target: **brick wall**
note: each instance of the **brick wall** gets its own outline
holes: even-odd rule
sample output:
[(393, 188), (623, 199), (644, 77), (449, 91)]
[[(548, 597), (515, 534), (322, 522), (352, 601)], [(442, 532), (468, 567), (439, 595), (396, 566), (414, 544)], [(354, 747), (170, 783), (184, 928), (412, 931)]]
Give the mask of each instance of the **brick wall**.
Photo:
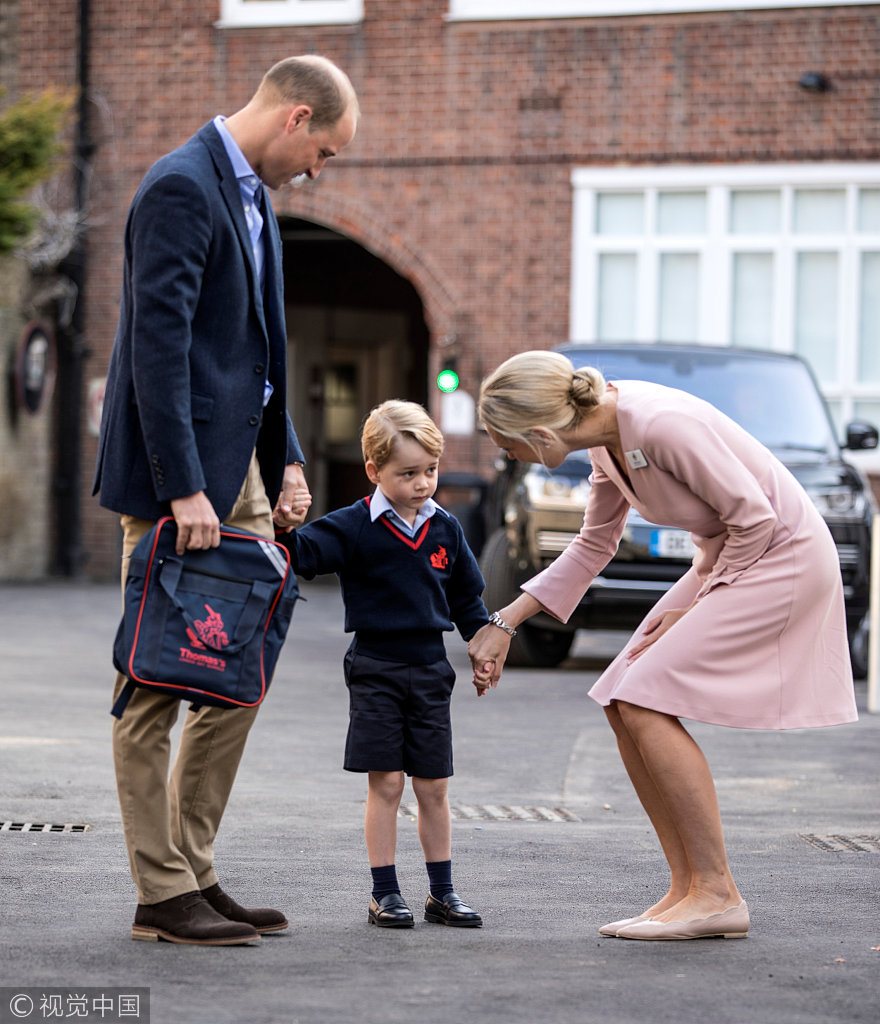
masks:
[[(412, 281), (422, 297), (433, 340), (457, 338), (462, 383), (473, 392), (482, 374), (513, 351), (565, 341), (568, 329), (571, 227), (571, 168), (585, 163), (876, 160), (880, 151), (880, 5), (510, 23), (449, 23), (446, 0), (367, 0), (361, 26), (218, 30), (219, 2), (168, 0), (154, 4), (92, 0), (92, 115), (97, 150), (91, 194), (88, 292), (86, 296), (87, 379), (104, 375), (117, 315), (122, 232), (128, 202), (144, 171), (157, 156), (181, 142), (216, 112), (231, 113), (247, 100), (265, 69), (283, 56), (299, 52), (322, 52), (347, 69), (359, 92), (364, 117), (356, 140), (313, 187), (278, 196), (277, 212), (319, 220), (359, 241)], [(76, 3), (46, 0), (21, 11), (22, 53), (40, 56), (22, 63), (21, 87), (41, 88), (48, 80), (73, 81)], [(87, 434), (83, 464), (84, 540), (92, 573), (107, 574), (115, 563), (116, 525), (89, 497), (95, 438)], [(452, 438), (445, 461), (448, 468), (486, 468), (493, 452), (481, 442)], [(810, 95), (796, 85), (802, 73), (822, 70), (835, 83), (832, 92)]]

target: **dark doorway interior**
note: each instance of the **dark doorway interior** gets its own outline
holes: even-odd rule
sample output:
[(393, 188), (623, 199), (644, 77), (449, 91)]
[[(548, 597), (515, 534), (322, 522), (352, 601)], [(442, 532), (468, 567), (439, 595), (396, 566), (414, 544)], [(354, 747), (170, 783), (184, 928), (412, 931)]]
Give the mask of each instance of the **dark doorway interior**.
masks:
[(288, 219), (280, 223), (284, 245), (285, 293), (289, 343), (290, 391), (294, 423), (308, 460), (307, 476), (314, 498), (312, 517), (350, 503), (369, 492), (370, 486), (364, 474), (359, 438), (362, 421), (372, 407), (387, 398), (403, 398), (426, 404), (429, 337), (420, 296), (411, 283), (356, 242), (332, 230), (301, 219)]

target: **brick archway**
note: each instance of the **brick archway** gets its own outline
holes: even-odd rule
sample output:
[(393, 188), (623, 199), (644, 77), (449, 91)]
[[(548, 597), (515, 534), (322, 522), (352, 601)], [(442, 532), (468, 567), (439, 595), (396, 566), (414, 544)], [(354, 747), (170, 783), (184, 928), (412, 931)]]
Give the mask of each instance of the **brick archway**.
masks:
[(426, 324), (430, 333), (432, 354), (454, 343), (460, 332), (460, 320), (463, 304), (439, 268), (426, 255), (411, 248), (399, 234), (389, 230), (379, 218), (361, 204), (349, 201), (341, 197), (290, 190), (276, 206), (278, 217), (286, 215), (305, 219), (339, 232), (387, 263), (393, 270), (412, 284), (422, 299)]

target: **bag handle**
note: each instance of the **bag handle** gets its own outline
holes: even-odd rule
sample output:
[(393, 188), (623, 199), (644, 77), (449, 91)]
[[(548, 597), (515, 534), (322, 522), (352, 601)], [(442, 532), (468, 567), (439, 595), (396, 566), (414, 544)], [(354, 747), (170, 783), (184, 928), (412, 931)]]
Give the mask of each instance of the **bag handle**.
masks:
[[(200, 641), (210, 649), (219, 653), (234, 654), (247, 645), (266, 614), (275, 593), (274, 585), (257, 579), (251, 583), (251, 591), (246, 601), (231, 642), (224, 646), (217, 646), (201, 636)], [(159, 582), (166, 594), (192, 630), (198, 633), (195, 621), (187, 611), (177, 594), (177, 590), (185, 564), (177, 559), (167, 558), (162, 561)]]

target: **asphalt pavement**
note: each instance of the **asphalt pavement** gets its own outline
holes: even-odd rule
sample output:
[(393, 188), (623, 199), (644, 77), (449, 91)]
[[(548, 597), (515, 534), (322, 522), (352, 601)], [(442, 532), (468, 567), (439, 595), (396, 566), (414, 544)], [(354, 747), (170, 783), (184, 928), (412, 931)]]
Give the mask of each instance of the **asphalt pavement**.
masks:
[[(67, 581), (0, 588), (0, 991), (0, 1021), (68, 1016), (86, 1020), (148, 1020), (155, 1024), (441, 1024), (472, 1020), (487, 1024), (747, 1024), (832, 1024), (880, 1021), (880, 716), (865, 713), (865, 684), (856, 685), (861, 718), (854, 726), (777, 734), (692, 725), (715, 774), (734, 874), (752, 912), (748, 939), (651, 943), (599, 937), (599, 925), (644, 909), (664, 890), (666, 875), (657, 843), (625, 776), (603, 714), (585, 692), (622, 641), (618, 634), (580, 634), (569, 662), (555, 670), (508, 670), (498, 690), (479, 700), (470, 685), (465, 647), (457, 636), (448, 645), (460, 681), (453, 698), (456, 773), (450, 787), (455, 888), (485, 917), (481, 930), (459, 930), (418, 921), (411, 931), (378, 930), (367, 923), (370, 880), (362, 833), (365, 780), (340, 769), (348, 708), (340, 664), (346, 646), (341, 603), (333, 581), (305, 585), (269, 696), (256, 722), (215, 849), (221, 884), (242, 903), (277, 906), (288, 914), (292, 927), (251, 947), (206, 948), (130, 941), (135, 902), (119, 820), (110, 752), (110, 651), (121, 605), (116, 587)], [(417, 912), (428, 891), (409, 786), (399, 820), (398, 867), (404, 895)], [(149, 993), (150, 1015), (101, 1015), (96, 1003), (40, 1001), (40, 993), (104, 991)], [(32, 995), (34, 1010), (26, 1018), (11, 1016), (9, 992)]]

